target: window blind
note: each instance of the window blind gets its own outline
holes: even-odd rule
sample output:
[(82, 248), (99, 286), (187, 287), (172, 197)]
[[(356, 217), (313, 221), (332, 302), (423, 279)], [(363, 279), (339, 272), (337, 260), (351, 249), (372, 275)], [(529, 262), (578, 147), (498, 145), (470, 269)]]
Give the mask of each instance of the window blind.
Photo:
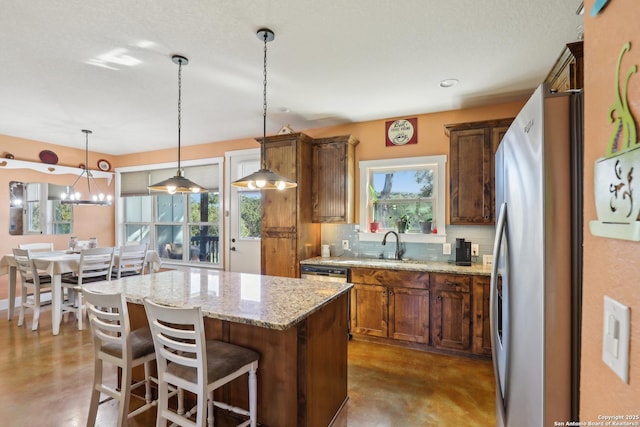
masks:
[[(151, 183), (159, 182), (172, 177), (176, 174), (177, 168), (170, 168), (151, 170), (128, 172), (121, 173), (120, 178), (120, 197), (135, 196), (141, 196), (151, 194), (147, 187)], [(185, 177), (194, 182), (206, 188), (211, 192), (219, 192), (219, 164), (208, 165), (188, 166), (183, 168)]]

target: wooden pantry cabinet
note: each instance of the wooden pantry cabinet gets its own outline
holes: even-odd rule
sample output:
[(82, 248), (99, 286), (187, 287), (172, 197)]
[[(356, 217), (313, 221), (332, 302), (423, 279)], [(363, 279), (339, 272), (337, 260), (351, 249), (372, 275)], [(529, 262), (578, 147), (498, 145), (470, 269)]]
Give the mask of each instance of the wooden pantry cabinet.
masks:
[(312, 138), (302, 133), (292, 133), (267, 137), (265, 149), (265, 161), (268, 169), (297, 182), (297, 187), (283, 190), (262, 190), (261, 219), (261, 274), (266, 275), (292, 277), (300, 277), (300, 261), (318, 255), (320, 248), (320, 225), (312, 222), (311, 202), (312, 162)]
[(351, 296), (351, 332), (357, 335), (384, 338), (407, 342), (427, 344), (429, 339), (429, 273), (421, 272), (367, 268), (351, 268), (351, 280), (354, 285)]
[(445, 125), (445, 133), (450, 137), (450, 159), (449, 163), (450, 173), (450, 223), (456, 225), (487, 225), (495, 223), (495, 196), (494, 192), (495, 180), (495, 153), (502, 138), (514, 118), (505, 119)]
[(311, 197), (312, 201), (312, 221), (320, 223), (355, 223), (355, 148), (359, 141), (351, 135), (342, 135), (342, 136), (314, 139), (312, 145), (312, 168), (313, 172)]
[(567, 43), (554, 65), (545, 79), (549, 89), (552, 92), (564, 92), (569, 90), (582, 89), (584, 86), (584, 78), (583, 41), (579, 41), (571, 43)]

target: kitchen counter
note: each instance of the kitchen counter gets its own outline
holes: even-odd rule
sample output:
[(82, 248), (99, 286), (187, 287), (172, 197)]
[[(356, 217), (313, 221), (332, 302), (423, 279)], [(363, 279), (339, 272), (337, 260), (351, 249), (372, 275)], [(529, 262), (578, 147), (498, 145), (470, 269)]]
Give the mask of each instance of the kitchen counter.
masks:
[[(123, 292), (127, 298), (132, 330), (148, 324), (142, 300), (145, 296), (158, 303), (179, 307), (202, 306), (207, 339), (216, 339), (253, 349), (260, 354), (258, 374), (258, 420), (261, 425), (285, 427), (326, 427), (345, 404), (347, 396), (348, 291), (352, 288), (351, 284), (226, 272), (215, 270), (187, 268), (86, 285), (86, 288), (109, 292)], [(246, 377), (224, 386), (223, 401), (238, 406), (246, 406)]]
[(350, 289), (351, 284), (295, 279), (280, 277), (226, 272), (217, 270), (191, 268), (185, 271), (175, 270), (150, 275), (136, 276), (104, 283), (84, 285), (88, 289), (93, 289), (105, 292), (124, 292), (128, 302), (142, 304), (143, 297), (148, 297), (157, 303), (175, 307), (201, 306), (204, 317), (253, 325), (269, 329), (286, 330)]
[(480, 275), (491, 276), (491, 266), (484, 267), (482, 263), (475, 263), (470, 266), (460, 266), (446, 262), (432, 261), (408, 260), (378, 259), (360, 258), (338, 257), (315, 257), (301, 261), (301, 264), (306, 264), (332, 266), (375, 268), (401, 270), (457, 274)]

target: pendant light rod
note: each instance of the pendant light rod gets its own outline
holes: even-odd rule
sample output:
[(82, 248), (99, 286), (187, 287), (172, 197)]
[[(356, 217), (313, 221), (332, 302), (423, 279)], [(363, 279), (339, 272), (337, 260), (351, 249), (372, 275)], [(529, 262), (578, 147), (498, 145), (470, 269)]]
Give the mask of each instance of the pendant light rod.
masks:
[(148, 186), (148, 190), (166, 192), (170, 194), (179, 193), (194, 193), (205, 192), (208, 190), (196, 184), (184, 177), (184, 174), (181, 167), (181, 129), (182, 75), (182, 66), (188, 64), (189, 60), (185, 57), (181, 55), (173, 55), (172, 60), (178, 67), (178, 169), (175, 176), (155, 184)]
[(257, 37), (264, 42), (263, 73), (263, 138), (261, 144), (261, 169), (245, 177), (238, 179), (230, 184), (236, 187), (255, 189), (276, 189), (281, 190), (287, 188), (293, 188), (297, 186), (297, 183), (276, 173), (269, 170), (266, 164), (266, 130), (267, 108), (267, 43), (274, 40), (275, 37), (274, 32), (267, 28), (262, 28), (257, 31)]

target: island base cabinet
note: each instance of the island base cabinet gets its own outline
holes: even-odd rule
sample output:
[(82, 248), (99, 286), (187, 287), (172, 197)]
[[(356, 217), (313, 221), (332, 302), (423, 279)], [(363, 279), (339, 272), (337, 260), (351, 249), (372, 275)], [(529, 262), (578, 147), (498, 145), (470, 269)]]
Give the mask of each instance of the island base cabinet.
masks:
[[(205, 317), (205, 334), (208, 339), (217, 339), (253, 349), (260, 354), (258, 373), (258, 425), (285, 427), (326, 427), (342, 408), (347, 398), (348, 295), (342, 294), (292, 327), (285, 330), (269, 329), (254, 325), (226, 321)], [(216, 400), (248, 408), (248, 390), (247, 377), (243, 376), (215, 391)], [(147, 325), (147, 321), (143, 306), (139, 304), (129, 304), (132, 325), (132, 329)]]

